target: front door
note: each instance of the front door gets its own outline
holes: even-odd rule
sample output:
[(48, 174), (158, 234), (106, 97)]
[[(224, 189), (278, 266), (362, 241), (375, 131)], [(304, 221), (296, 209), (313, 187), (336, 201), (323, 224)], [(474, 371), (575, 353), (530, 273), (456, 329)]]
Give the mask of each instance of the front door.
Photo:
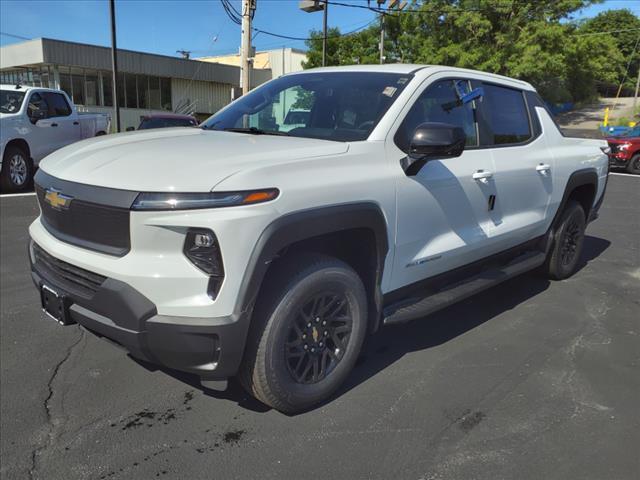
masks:
[[(489, 213), (489, 206), (496, 189), (492, 176), (494, 169), (493, 159), (489, 150), (478, 149), (478, 132), (475, 120), (474, 102), (459, 104), (460, 79), (447, 79), (430, 82), (407, 112), (392, 141), (387, 142), (387, 151), (390, 161), (397, 164), (397, 216), (396, 247), (389, 290), (393, 290), (480, 259), (487, 254), (487, 246), (492, 242), (491, 231), (493, 226)], [(399, 161), (408, 151), (410, 139), (416, 127), (424, 122), (442, 122), (462, 127), (467, 135), (465, 150), (460, 157), (429, 161), (415, 176), (407, 176), (401, 168)]]

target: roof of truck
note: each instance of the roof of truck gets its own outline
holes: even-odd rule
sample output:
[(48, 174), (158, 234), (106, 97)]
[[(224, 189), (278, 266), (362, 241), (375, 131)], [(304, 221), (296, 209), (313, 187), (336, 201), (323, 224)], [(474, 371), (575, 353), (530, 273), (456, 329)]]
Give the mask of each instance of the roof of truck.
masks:
[(25, 85), (7, 84), (1, 84), (0, 87), (1, 90), (8, 90), (20, 92), (27, 92), (35, 89), (39, 91), (48, 91), (55, 92), (59, 93), (61, 90), (54, 89), (41, 87), (37, 87)]
[(381, 73), (414, 74), (419, 71), (428, 70), (430, 74), (442, 71), (461, 75), (473, 73), (487, 77), (488, 80), (493, 79), (497, 81), (509, 82), (513, 82), (521, 88), (534, 90), (528, 82), (514, 78), (492, 73), (469, 69), (440, 65), (400, 64), (372, 64), (370, 65), (350, 65), (330, 67), (321, 67), (288, 74), (292, 75), (308, 73), (344, 71), (345, 72), (377, 72)]

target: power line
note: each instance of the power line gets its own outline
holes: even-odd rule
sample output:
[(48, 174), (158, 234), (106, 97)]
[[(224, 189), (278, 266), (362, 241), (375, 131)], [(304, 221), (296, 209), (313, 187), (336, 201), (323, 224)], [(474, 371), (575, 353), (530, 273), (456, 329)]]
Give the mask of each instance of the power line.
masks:
[(32, 40), (32, 38), (30, 38), (22, 36), (9, 33), (5, 32), (0, 32), (0, 35), (2, 35), (15, 38), (17, 39), (26, 40)]
[(633, 29), (613, 30), (609, 31), (589, 32), (590, 33), (575, 34), (575, 36), (585, 36), (598, 35), (623, 32), (635, 31), (639, 31), (640, 29), (640, 28), (635, 28)]
[[(255, 28), (253, 28), (253, 31), (274, 37), (286, 39), (290, 40), (307, 41), (315, 39), (322, 39), (322, 36), (318, 37), (297, 37), (270, 32)], [(363, 30), (369, 26), (377, 20), (374, 19), (369, 22), (363, 26), (349, 32), (339, 34), (335, 35), (327, 35), (327, 39), (338, 38), (348, 36)]]

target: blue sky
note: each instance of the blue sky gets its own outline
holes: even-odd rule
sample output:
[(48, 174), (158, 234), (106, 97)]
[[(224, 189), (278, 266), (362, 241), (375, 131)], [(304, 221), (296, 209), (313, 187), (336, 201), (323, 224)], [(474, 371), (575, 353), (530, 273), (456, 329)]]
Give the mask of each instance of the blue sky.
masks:
[[(238, 51), (240, 40), (240, 28), (229, 20), (218, 0), (116, 0), (118, 44), (120, 48), (175, 56), (178, 49), (192, 50), (192, 56), (214, 55)], [(108, 0), (0, 0), (0, 46), (23, 41), (4, 34), (11, 34), (29, 38), (47, 37), (106, 46), (110, 45)], [(256, 28), (296, 37), (306, 37), (310, 29), (320, 29), (322, 24), (322, 13), (307, 14), (298, 9), (298, 0), (258, 0), (258, 7), (254, 21)], [(350, 31), (363, 26), (374, 19), (374, 14), (366, 9), (337, 6), (331, 6), (329, 12), (329, 25), (340, 27), (341, 31)], [(640, 0), (609, 0), (604, 3), (592, 6), (580, 12), (576, 18), (596, 16), (601, 10), (627, 8), (640, 16)], [(279, 39), (259, 33), (253, 42), (258, 49), (279, 48), (283, 46), (304, 48), (304, 42)], [(366, 5), (366, 0), (341, 0), (343, 4)], [(235, 7), (240, 10), (240, 0), (231, 0)]]

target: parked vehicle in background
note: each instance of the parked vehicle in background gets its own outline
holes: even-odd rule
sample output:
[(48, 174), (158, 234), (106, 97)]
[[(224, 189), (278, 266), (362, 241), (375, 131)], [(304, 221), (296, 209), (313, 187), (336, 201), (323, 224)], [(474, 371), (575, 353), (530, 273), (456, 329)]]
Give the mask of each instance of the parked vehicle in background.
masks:
[(609, 158), (610, 166), (614, 168), (624, 168), (628, 172), (634, 174), (640, 174), (640, 125), (636, 125), (624, 135), (610, 137), (606, 138), (609, 148), (607, 152)]
[(280, 131), (289, 131), (295, 128), (302, 127), (306, 125), (309, 121), (310, 111), (306, 110), (296, 109), (290, 109), (284, 119), (283, 125), (280, 126)]
[[(141, 121), (138, 127), (138, 130), (154, 129), (159, 128), (182, 127), (195, 127), (199, 123), (196, 118), (190, 115), (172, 114), (155, 114), (142, 117)], [(126, 130), (130, 131), (132, 130), (128, 129)]]
[(15, 85), (0, 85), (0, 183), (3, 191), (21, 191), (30, 185), (34, 172), (42, 158), (60, 148), (82, 139), (106, 134), (110, 127), (110, 116), (106, 114), (79, 113), (65, 92), (58, 90)]
[[(528, 83), (496, 75), (451, 67), (408, 65), (361, 65), (318, 69), (281, 76), (243, 96), (204, 122), (200, 128), (141, 133), (67, 147), (45, 159), (35, 181), (41, 215), (29, 226), (32, 275), (46, 313), (62, 324), (78, 323), (126, 348), (134, 357), (200, 376), (204, 382), (237, 376), (247, 391), (268, 405), (285, 412), (299, 412), (328, 398), (351, 373), (367, 335), (386, 325), (415, 320), (537, 267), (552, 280), (566, 279), (579, 269), (585, 230), (602, 203), (609, 171), (604, 140), (563, 137), (534, 88)], [(284, 132), (283, 99), (303, 98), (310, 111), (300, 126)]]

